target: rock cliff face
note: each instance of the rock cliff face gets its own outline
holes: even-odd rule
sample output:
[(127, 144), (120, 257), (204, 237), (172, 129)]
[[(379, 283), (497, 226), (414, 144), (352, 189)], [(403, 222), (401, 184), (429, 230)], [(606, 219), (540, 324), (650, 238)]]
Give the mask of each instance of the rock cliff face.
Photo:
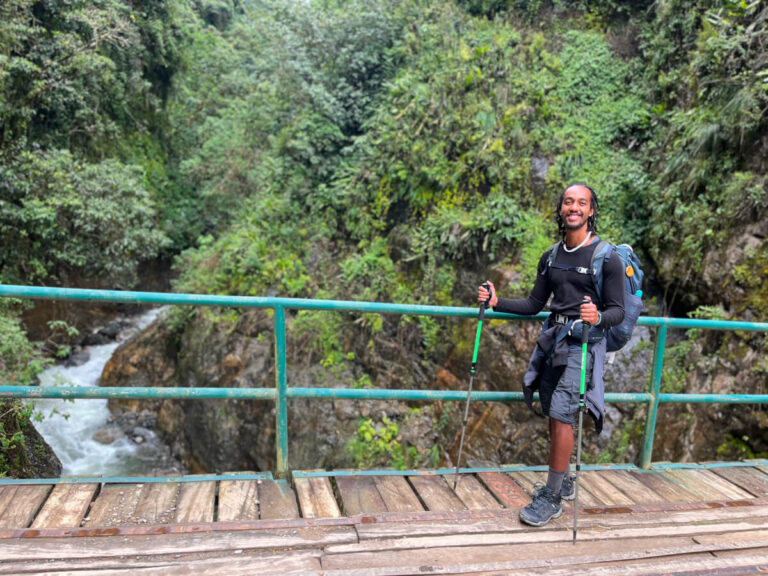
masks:
[(54, 478), (60, 475), (62, 468), (61, 462), (28, 418), (17, 417), (22, 407), (14, 401), (0, 401), (0, 425), (4, 433), (4, 438), (11, 439), (20, 433), (24, 441), (12, 440), (8, 447), (4, 447), (0, 459), (0, 463), (6, 470), (7, 476), (13, 478)]

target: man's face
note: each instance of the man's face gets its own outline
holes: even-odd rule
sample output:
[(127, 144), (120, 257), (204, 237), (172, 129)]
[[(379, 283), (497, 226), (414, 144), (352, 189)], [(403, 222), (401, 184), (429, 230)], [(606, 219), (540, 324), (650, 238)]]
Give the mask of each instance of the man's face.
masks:
[(567, 230), (576, 230), (587, 225), (587, 220), (593, 213), (591, 205), (591, 194), (589, 190), (583, 186), (576, 185), (569, 188), (565, 191), (561, 209), (561, 217)]

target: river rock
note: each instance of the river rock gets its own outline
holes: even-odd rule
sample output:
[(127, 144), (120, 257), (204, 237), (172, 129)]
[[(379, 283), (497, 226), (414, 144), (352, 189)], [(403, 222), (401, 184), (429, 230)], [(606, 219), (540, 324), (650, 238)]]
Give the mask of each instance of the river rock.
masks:
[(21, 405), (15, 400), (3, 398), (0, 402), (0, 424), (3, 428), (6, 437), (11, 438), (19, 431), (23, 436), (23, 442), (14, 442), (3, 448), (3, 456), (7, 465), (7, 476), (13, 478), (49, 478), (58, 477), (62, 470), (62, 464), (51, 448), (37, 430), (31, 420), (24, 418), (17, 418), (16, 414)]
[(90, 360), (90, 354), (89, 352), (78, 347), (75, 352), (68, 357), (64, 363), (65, 367), (71, 367), (82, 366)]
[(97, 430), (93, 437), (94, 440), (102, 444), (107, 445), (111, 444), (121, 437), (125, 437), (123, 431), (119, 428), (115, 426), (109, 426)]

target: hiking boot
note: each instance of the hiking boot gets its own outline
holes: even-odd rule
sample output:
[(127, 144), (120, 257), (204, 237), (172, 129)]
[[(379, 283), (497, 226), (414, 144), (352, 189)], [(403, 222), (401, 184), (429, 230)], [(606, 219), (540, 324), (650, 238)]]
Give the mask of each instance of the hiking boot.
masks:
[[(575, 477), (571, 476), (565, 476), (562, 482), (560, 494), (562, 500), (570, 501), (575, 499)], [(545, 485), (544, 483), (538, 482), (534, 485), (534, 497)]]
[(575, 485), (574, 483), (575, 477), (571, 476), (564, 477), (562, 482), (560, 495), (563, 500), (569, 501), (575, 499)]
[(562, 515), (562, 509), (561, 496), (555, 493), (545, 485), (541, 489), (536, 491), (532, 503), (527, 506), (520, 511), (520, 520), (523, 522), (532, 526), (542, 526), (548, 523), (551, 519), (556, 518)]

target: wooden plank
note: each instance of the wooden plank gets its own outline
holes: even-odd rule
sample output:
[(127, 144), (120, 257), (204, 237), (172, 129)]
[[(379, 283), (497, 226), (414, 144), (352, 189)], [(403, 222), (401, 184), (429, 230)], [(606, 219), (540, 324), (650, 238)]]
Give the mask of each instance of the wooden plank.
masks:
[(345, 559), (335, 557), (323, 559), (323, 574), (327, 576), (350, 576), (361, 574), (372, 576), (392, 576), (421, 575), (425, 573), (450, 574), (471, 574), (489, 576), (504, 574), (548, 576), (612, 576), (619, 574), (630, 576), (665, 576), (669, 574), (732, 575), (759, 574), (764, 571), (765, 557), (758, 554), (713, 559), (712, 554), (698, 552), (702, 548), (694, 544), (682, 544), (676, 548), (668, 547), (658, 552), (621, 548), (625, 551), (607, 551), (591, 556), (580, 556), (567, 548), (552, 550), (558, 557), (529, 559), (516, 555), (511, 547), (477, 547), (448, 550), (409, 551), (392, 558), (393, 554), (381, 553), (354, 555), (346, 559), (347, 564), (359, 563), (359, 568), (352, 569), (334, 568), (344, 565)]
[(30, 526), (52, 489), (52, 485), (22, 485), (18, 486), (4, 486), (3, 488), (0, 518), (0, 527), (9, 528), (25, 528)]
[(95, 484), (60, 484), (56, 485), (32, 524), (32, 528), (54, 528), (79, 527), (100, 485)]
[(657, 526), (673, 524), (719, 523), (723, 524), (747, 521), (753, 518), (768, 518), (768, 506), (727, 506), (714, 508), (709, 507), (692, 510), (670, 510), (662, 512), (638, 512), (599, 514), (583, 514), (579, 516), (579, 526), (590, 527), (618, 528), (647, 525)]
[(315, 477), (311, 478), (295, 478), (294, 480), (301, 512), (303, 518), (328, 518), (341, 517), (341, 513), (334, 496), (330, 481), (328, 477)]
[[(455, 492), (468, 509), (473, 510), (499, 509), (504, 507), (499, 502), (484, 486), (477, 478), (470, 474), (461, 474), (458, 480)], [(444, 476), (445, 481), (451, 488), (453, 485), (453, 476)]]
[(423, 476), (410, 476), (409, 480), (414, 489), (428, 510), (433, 511), (449, 511), (466, 510), (467, 508), (461, 500), (450, 488), (445, 481), (442, 476), (432, 475), (427, 475)]
[(181, 485), (174, 521), (178, 523), (192, 523), (213, 522), (214, 518), (214, 508), (216, 492), (216, 482), (212, 481), (202, 481), (198, 482), (186, 482)]
[(454, 520), (438, 520), (379, 522), (360, 524), (356, 526), (360, 540), (422, 536), (430, 536), (457, 534), (478, 534), (494, 532), (508, 532), (528, 530), (530, 527), (520, 522), (517, 512), (513, 512), (504, 517), (493, 517), (458, 521)]
[(619, 470), (600, 471), (601, 477), (618, 488), (632, 499), (635, 503), (642, 504), (659, 504), (667, 502), (664, 498), (641, 482), (627, 471)]
[(191, 574), (204, 574), (208, 576), (237, 576), (299, 574), (309, 575), (319, 573), (321, 566), (319, 558), (322, 552), (318, 550), (309, 549), (300, 551), (282, 550), (275, 552), (264, 552), (226, 551), (222, 554), (206, 553), (204, 557), (199, 554), (175, 554), (173, 558), (162, 559), (142, 557), (73, 559), (64, 561), (50, 560), (41, 566), (39, 561), (32, 563), (21, 560), (0, 565), (0, 575), (9, 575), (62, 574), (91, 576), (108, 574), (129, 576), (145, 574), (155, 576), (187, 576)]
[(694, 502), (698, 500), (697, 496), (687, 490), (663, 472), (654, 471), (650, 472), (628, 471), (628, 474), (662, 497), (665, 501), (673, 503), (678, 502)]
[[(650, 534), (641, 538), (640, 531), (632, 530), (585, 534), (580, 533), (580, 540), (574, 545), (569, 531), (539, 529), (524, 533), (467, 535), (448, 538), (429, 538), (435, 546), (422, 542), (416, 543), (407, 538), (379, 541), (369, 540), (356, 544), (329, 546), (322, 560), (324, 569), (329, 570), (353, 566), (359, 570), (363, 568), (392, 567), (392, 572), (382, 571), (375, 574), (412, 574), (438, 572), (444, 573), (479, 572), (486, 570), (513, 570), (539, 568), (550, 570), (557, 566), (570, 571), (575, 565), (646, 559), (655, 557), (667, 559), (671, 555), (689, 555), (725, 548), (733, 549), (757, 546), (762, 541), (722, 543), (707, 545), (698, 544), (687, 535), (676, 536), (671, 528), (665, 536)], [(623, 572), (614, 568), (614, 574)], [(409, 566), (413, 571), (404, 569)]]
[(374, 476), (374, 480), (377, 488), (389, 512), (419, 512), (425, 509), (413, 490), (412, 486), (408, 482), (403, 476)]
[(732, 467), (728, 468), (713, 468), (711, 471), (721, 477), (747, 491), (757, 497), (764, 497), (768, 496), (768, 475), (764, 474), (755, 468), (751, 467)]
[(602, 472), (598, 471), (582, 471), (580, 481), (583, 482), (582, 486), (605, 505), (610, 506), (631, 505), (636, 503), (612, 483), (602, 476)]
[(17, 561), (21, 558), (31, 561), (46, 561), (53, 558), (60, 559), (92, 558), (96, 555), (105, 558), (136, 556), (159, 556), (164, 555), (253, 550), (304, 549), (319, 549), (327, 545), (356, 542), (357, 538), (354, 528), (350, 526), (337, 527), (310, 527), (273, 530), (252, 530), (191, 532), (180, 534), (160, 534), (140, 536), (8, 539), (0, 544), (0, 561)]
[(522, 508), (526, 506), (531, 502), (531, 498), (526, 494), (521, 485), (514, 480), (512, 476), (498, 472), (482, 472), (477, 475), (481, 482), (486, 486), (505, 507), (510, 508)]
[(689, 491), (693, 493), (705, 501), (714, 500), (731, 500), (752, 498), (751, 494), (724, 480), (715, 474), (708, 470), (690, 469), (666, 470), (666, 472)]
[(345, 517), (369, 513), (379, 513), (387, 511), (387, 506), (379, 493), (374, 478), (369, 476), (336, 476), (336, 482), (341, 498)]
[(743, 532), (730, 532), (726, 534), (706, 534), (694, 536), (694, 540), (698, 543), (702, 544), (725, 543), (730, 543), (735, 541), (744, 542), (758, 542), (759, 545), (764, 545), (761, 543), (768, 541), (768, 529)]
[(519, 483), (522, 488), (526, 491), (530, 498), (532, 498), (537, 484), (546, 484), (547, 476), (547, 472), (521, 471), (522, 472), (509, 473), (509, 476)]
[(727, 496), (728, 500), (736, 500), (751, 499), (755, 496), (735, 484), (724, 478), (707, 469), (708, 470), (694, 470), (700, 478), (711, 486), (716, 488)]
[(171, 522), (175, 517), (180, 491), (180, 484), (176, 482), (172, 483), (148, 483), (143, 486), (134, 514), (136, 523), (142, 524), (146, 523), (151, 524), (158, 524)]
[[(555, 529), (534, 529), (517, 532), (448, 535), (442, 536), (418, 536), (406, 538), (371, 540), (361, 541), (357, 543), (328, 546), (325, 550), (328, 555), (380, 551), (399, 551), (413, 549), (445, 548), (471, 546), (516, 545), (539, 543), (545, 551), (550, 543), (565, 542), (573, 544), (571, 530)], [(697, 537), (704, 534), (715, 534), (745, 532), (768, 529), (768, 518), (752, 518), (735, 522), (700, 525), (674, 525), (631, 527), (625, 527), (608, 530), (598, 525), (579, 529), (579, 541), (593, 544), (599, 541), (610, 540), (614, 542), (650, 538)], [(763, 541), (758, 541), (759, 546), (764, 546)]]
[(8, 507), (13, 501), (18, 487), (19, 486), (10, 485), (6, 485), (4, 486), (0, 486), (0, 519)]
[(237, 480), (233, 481), (221, 481), (219, 485), (219, 491), (217, 521), (254, 520), (259, 519), (259, 501), (258, 488), (256, 480)]
[(300, 518), (295, 494), (285, 481), (264, 479), (257, 481), (258, 491), (260, 506), (260, 518), (264, 520)]
[(89, 511), (83, 522), (83, 526), (90, 527), (109, 527), (129, 524), (133, 523), (133, 515), (143, 488), (143, 484), (109, 484), (103, 486), (99, 494), (93, 502)]

